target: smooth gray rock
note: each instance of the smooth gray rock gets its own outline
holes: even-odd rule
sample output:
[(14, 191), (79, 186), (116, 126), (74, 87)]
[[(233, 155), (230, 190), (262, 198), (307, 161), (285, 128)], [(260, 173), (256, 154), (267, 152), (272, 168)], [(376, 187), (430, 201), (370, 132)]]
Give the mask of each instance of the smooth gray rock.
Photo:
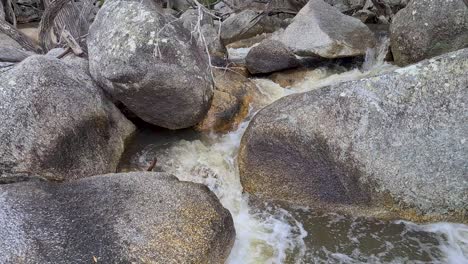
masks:
[(454, 213), (462, 216), (468, 207), (468, 97), (468, 48), (383, 75), (336, 85), (285, 97), (260, 111), (250, 124), (242, 139), (239, 156), (241, 181), (245, 191), (267, 199), (285, 200), (312, 206), (321, 204), (371, 206), (383, 207), (391, 199), (397, 207), (415, 209), (418, 213), (437, 216)]
[(273, 16), (261, 15), (257, 12), (253, 10), (248, 9), (238, 13), (232, 15), (228, 18), (222, 23), (222, 28), (220, 37), (223, 44), (227, 45), (237, 41), (250, 38), (263, 33), (270, 33), (274, 32), (279, 29), (284, 28), (290, 23), (286, 20)]
[(401, 66), (410, 64), (439, 55), (460, 49), (468, 47), (468, 7), (463, 0), (413, 0), (410, 4), (396, 15), (390, 28), (391, 34), (391, 48), (396, 63)]
[(94, 79), (117, 100), (121, 101), (129, 110), (148, 123), (171, 129), (178, 129), (190, 127), (202, 120), (209, 108), (213, 92), (213, 85), (206, 51), (180, 22), (167, 19), (162, 10), (149, 0), (133, 1), (108, 0), (100, 10), (89, 32), (88, 41), (90, 71)]
[[(72, 53), (74, 52), (69, 52), (60, 59), (60, 60), (69, 65), (74, 66), (79, 68), (87, 74), (90, 75), (89, 66), (89, 61), (86, 59), (77, 56)], [(52, 56), (50, 57), (56, 58), (63, 54), (66, 50), (63, 48), (54, 48), (47, 52), (46, 56)]]
[(268, 39), (261, 42), (259, 45), (252, 48), (247, 55), (246, 60), (246, 66), (250, 73), (254, 74), (263, 73), (269, 73), (282, 70), (298, 67), (300, 66), (300, 62), (292, 52), (282, 43), (278, 41)]
[(343, 14), (337, 9), (329, 5), (322, 0), (310, 0), (301, 10), (290, 24), (279, 37), (279, 40), (299, 56), (318, 56), (331, 59), (334, 58), (360, 56), (365, 54), (367, 49), (375, 46), (376, 41), (374, 36), (367, 26), (357, 19)]
[(231, 215), (219, 202), (215, 196), (203, 185), (179, 181), (174, 177), (163, 173), (138, 172), (132, 173), (102, 175), (65, 183), (28, 182), (0, 185), (0, 248), (0, 263), (96, 263), (135, 263), (224, 263), (232, 247), (235, 237), (235, 232)]
[(5, 34), (4, 33), (0, 33), (0, 47), (3, 48), (11, 48), (22, 49), (22, 46), (17, 42)]
[(35, 53), (16, 48), (6, 47), (1, 47), (0, 45), (0, 61), (3, 62), (19, 62), (30, 56), (35, 54)]
[(31, 56), (12, 68), (0, 74), (0, 120), (0, 171), (0, 178), (20, 174), (33, 175), (37, 174), (47, 177), (63, 179), (74, 179), (104, 173), (115, 172), (117, 166), (124, 149), (125, 140), (132, 134), (135, 128), (105, 96), (88, 75), (80, 69), (49, 56)]

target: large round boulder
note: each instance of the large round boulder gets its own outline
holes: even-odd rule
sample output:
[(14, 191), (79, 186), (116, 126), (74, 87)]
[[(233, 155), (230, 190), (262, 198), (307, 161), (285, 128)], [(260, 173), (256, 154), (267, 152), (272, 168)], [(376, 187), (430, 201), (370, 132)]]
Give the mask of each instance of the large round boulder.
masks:
[(178, 181), (174, 176), (161, 173), (136, 173), (102, 175), (65, 183), (53, 183), (32, 181), (20, 183), (0, 185), (0, 246), (0, 263), (175, 263), (224, 263), (230, 252), (235, 238), (235, 232), (231, 215), (220, 203), (214, 194), (204, 185)]
[(181, 22), (172, 19), (163, 14), (163, 10), (152, 1), (148, 0), (138, 1), (108, 0), (100, 10), (89, 32), (88, 41), (90, 71), (94, 79), (117, 100), (122, 102), (129, 110), (148, 123), (171, 129), (178, 129), (190, 127), (202, 120), (209, 108), (213, 92), (213, 87), (208, 58), (205, 49), (189, 31), (183, 27)]
[(330, 59), (335, 58), (361, 56), (365, 54), (367, 49), (375, 46), (376, 42), (374, 35), (367, 26), (357, 19), (343, 14), (337, 9), (324, 2), (323, 0), (310, 0), (300, 11), (296, 16), (293, 21), (278, 38), (283, 43), (297, 55), (314, 57), (317, 56)]
[(19, 175), (36, 175), (64, 179), (72, 179), (115, 171), (124, 150), (125, 141), (133, 132), (135, 128), (105, 96), (92, 80), (80, 67), (69, 64), (48, 56), (31, 56), (16, 66), (0, 74), (0, 131), (0, 177)]
[(418, 62), (422, 60), (460, 49), (468, 47), (468, 7), (465, 0), (412, 0), (408, 6), (397, 13), (390, 28), (391, 34), (391, 47), (395, 62), (399, 65), (402, 66)]
[[(348, 82), (286, 97), (261, 110), (252, 121), (243, 137), (240, 149), (239, 162), (242, 183), (245, 191), (267, 199), (283, 200), (310, 206), (358, 206), (393, 209), (409, 212), (401, 209), (406, 209), (428, 217), (452, 217), (462, 219), (468, 208), (468, 169), (467, 165), (468, 155), (468, 74), (468, 48), (386, 74), (357, 81)], [(401, 217), (411, 217), (402, 213)]]

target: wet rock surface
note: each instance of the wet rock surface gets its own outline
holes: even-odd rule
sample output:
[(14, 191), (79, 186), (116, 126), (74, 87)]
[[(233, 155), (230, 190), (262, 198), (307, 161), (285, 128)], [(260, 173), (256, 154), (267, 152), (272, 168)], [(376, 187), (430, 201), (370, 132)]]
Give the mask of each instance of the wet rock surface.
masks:
[(2, 121), (0, 125), (0, 177), (19, 175), (38, 175), (61, 179), (72, 179), (105, 173), (114, 172), (124, 149), (125, 140), (132, 134), (135, 128), (105, 96), (88, 75), (79, 68), (47, 56), (31, 56), (16, 66), (0, 74), (0, 99), (2, 103), (0, 107), (0, 116)]
[(265, 73), (269, 73), (282, 70), (299, 67), (300, 66), (300, 62), (292, 52), (282, 43), (278, 41), (274, 40), (266, 40), (261, 42), (258, 46), (253, 47), (247, 55), (246, 60), (246, 65), (250, 73), (254, 74)]
[(176, 177), (161, 173), (149, 173), (108, 174), (60, 184), (34, 181), (23, 183), (0, 185), (0, 232), (1, 238), (0, 262), (7, 263), (144, 263), (223, 263), (227, 257), (234, 242), (235, 233), (230, 213), (222, 207), (214, 195), (203, 185), (178, 181)]
[(242, 139), (239, 157), (241, 180), (245, 191), (267, 199), (285, 200), (308, 205), (320, 204), (357, 205), (414, 209), (417, 213), (438, 216), (456, 214), (460, 220), (466, 211), (467, 187), (467, 138), (468, 132), (466, 107), (467, 89), (468, 50), (465, 49), (383, 75), (323, 88), (314, 91), (288, 96), (263, 109), (252, 121)]
[(232, 129), (235, 125), (235, 118), (239, 113), (241, 105), (237, 98), (230, 94), (222, 91), (215, 90), (211, 107), (206, 116), (204, 120), (199, 124), (195, 127), (199, 131), (212, 132), (226, 132)]

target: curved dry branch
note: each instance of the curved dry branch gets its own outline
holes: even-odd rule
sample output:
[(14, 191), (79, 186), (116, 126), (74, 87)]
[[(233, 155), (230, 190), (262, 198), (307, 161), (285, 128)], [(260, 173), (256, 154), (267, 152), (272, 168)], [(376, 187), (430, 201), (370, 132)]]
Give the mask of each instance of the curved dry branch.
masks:
[(5, 34), (20, 44), (24, 49), (38, 53), (42, 53), (42, 49), (37, 45), (27, 36), (21, 32), (17, 30), (17, 29), (7, 22), (1, 19), (0, 20), (0, 32), (4, 33)]
[(4, 9), (3, 2), (0, 0), (0, 19), (5, 19), (5, 13)]
[(59, 12), (67, 3), (72, 0), (55, 0), (49, 4), (43, 14), (40, 24), (39, 40), (42, 47), (45, 52), (49, 51), (50, 49), (54, 48), (54, 44), (51, 35), (51, 30), (53, 27), (55, 18)]
[(6, 0), (3, 7), (4, 9), (4, 19), (16, 28), (17, 26), (17, 22), (16, 15), (14, 11), (14, 3), (10, 0)]

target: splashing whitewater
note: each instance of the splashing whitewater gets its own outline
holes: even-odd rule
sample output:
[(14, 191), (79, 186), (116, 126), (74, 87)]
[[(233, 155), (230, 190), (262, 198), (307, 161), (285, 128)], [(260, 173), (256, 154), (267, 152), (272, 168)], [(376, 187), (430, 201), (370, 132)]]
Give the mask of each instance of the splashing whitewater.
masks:
[[(325, 259), (314, 256), (315, 252), (308, 248), (306, 241), (315, 235), (308, 233), (296, 215), (280, 207), (269, 205), (262, 209), (252, 208), (249, 204), (249, 196), (243, 193), (236, 161), (241, 138), (251, 119), (258, 109), (251, 109), (249, 117), (234, 131), (225, 135), (210, 135), (206, 140), (181, 140), (158, 155), (162, 169), (177, 176), (181, 180), (205, 184), (217, 195), (224, 207), (230, 211), (233, 217), (237, 235), (234, 247), (226, 263), (230, 264), (271, 263), (337, 263), (362, 263), (362, 259), (376, 263), (397, 263), (405, 260), (396, 258), (397, 262), (383, 260), (385, 254), (368, 256), (356, 249), (348, 254), (321, 249), (325, 254)], [(358, 79), (397, 69), (396, 67), (383, 62), (388, 49), (388, 40), (384, 40), (376, 50), (369, 50), (362, 68), (349, 70), (342, 67), (322, 67), (310, 70), (302, 82), (287, 89), (281, 88), (278, 84), (266, 79), (258, 79), (254, 80), (268, 101), (272, 102), (291, 93), (303, 92), (329, 85)], [(464, 225), (442, 223), (427, 225), (418, 225), (407, 222), (397, 222), (404, 225), (404, 233), (413, 232), (426, 232), (437, 234), (438, 248), (443, 254), (442, 258), (429, 263), (468, 263), (468, 227)], [(146, 165), (152, 156), (146, 149), (138, 153), (139, 163)], [(336, 215), (327, 223), (331, 226), (343, 220), (343, 216)], [(246, 50), (230, 50), (236, 57), (245, 56)], [(351, 223), (348, 233), (361, 222), (356, 221)], [(360, 243), (357, 237), (348, 236), (352, 243)], [(386, 241), (385, 246), (390, 250), (396, 246)], [(426, 246), (418, 240), (418, 244), (422, 249)]]

